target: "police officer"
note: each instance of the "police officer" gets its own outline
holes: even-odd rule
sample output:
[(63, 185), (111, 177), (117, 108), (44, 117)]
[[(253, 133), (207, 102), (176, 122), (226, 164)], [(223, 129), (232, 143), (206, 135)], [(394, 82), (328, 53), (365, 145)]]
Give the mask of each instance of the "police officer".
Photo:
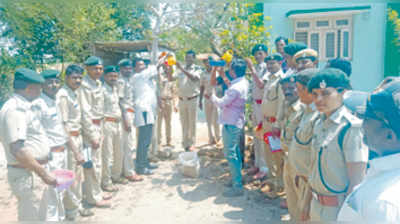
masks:
[[(280, 127), (278, 119), (278, 108), (282, 107), (284, 100), (284, 95), (280, 87), (279, 83), (284, 77), (280, 62), (284, 59), (280, 54), (276, 53), (265, 58), (268, 72), (268, 78), (265, 83), (263, 97), (261, 107), (263, 118), (262, 133), (267, 133), (274, 137), (279, 138)], [(272, 191), (268, 192), (267, 196), (274, 198), (277, 196), (276, 192), (281, 192), (283, 188), (282, 170), (283, 166), (283, 151), (272, 151), (269, 143), (264, 143), (265, 160), (269, 169), (269, 177), (271, 178), (273, 187)]]
[[(298, 96), (296, 86), (295, 77), (292, 75), (281, 80), (280, 83), (282, 89), (285, 97), (284, 106), (284, 112), (280, 122), (281, 126), (281, 133), (280, 137), (281, 141), (281, 147), (284, 153), (284, 160), (283, 173), (284, 187), (287, 198), (287, 201), (283, 200), (281, 205), (287, 207), (287, 204), (292, 203), (292, 198), (296, 198), (296, 193), (294, 189), (294, 171), (292, 167), (288, 162), (288, 148), (291, 143), (294, 132), (298, 125), (302, 114), (304, 105), (298, 100)], [(296, 212), (295, 207), (291, 206), (292, 207), (288, 207), (290, 216), (295, 218)]]
[[(56, 70), (45, 70), (40, 74), (45, 79), (45, 83), (43, 85), (43, 91), (39, 98), (34, 103), (35, 105), (40, 107), (40, 120), (49, 140), (50, 152), (50, 159), (47, 167), (50, 172), (53, 171), (67, 168), (66, 145), (68, 138), (64, 129), (60, 112), (59, 114), (58, 102), (56, 99), (56, 95), (60, 88), (60, 78), (59, 80), (60, 72)], [(64, 191), (59, 192), (55, 187), (48, 187), (45, 191), (43, 195), (46, 199), (42, 201), (43, 203), (42, 210), (39, 211), (40, 219), (47, 221), (62, 221), (65, 217), (65, 212), (63, 202)]]
[(104, 113), (104, 98), (102, 85), (100, 78), (103, 73), (103, 63), (101, 59), (95, 56), (91, 56), (84, 62), (87, 74), (83, 79), (81, 86), (79, 90), (80, 102), (82, 113), (82, 122), (84, 147), (86, 151), (91, 151), (91, 159), (93, 163), (93, 167), (84, 169), (85, 180), (83, 184), (83, 192), (85, 200), (91, 205), (98, 207), (110, 207), (110, 203), (106, 201), (112, 197), (111, 194), (102, 195), (102, 191), (100, 186), (101, 172), (101, 147), (103, 136), (103, 128), (102, 130)]
[[(310, 173), (309, 169), (310, 159), (310, 146), (313, 133), (313, 128), (315, 121), (318, 117), (319, 114), (313, 103), (312, 93), (308, 92), (307, 85), (310, 79), (317, 73), (318, 69), (307, 69), (300, 72), (295, 75), (296, 87), (300, 102), (304, 105), (300, 113), (299, 122), (295, 128), (292, 139), (288, 148), (288, 157), (285, 162), (285, 166), (290, 166), (293, 170), (293, 172), (287, 173), (290, 175), (285, 175), (285, 190), (287, 194), (287, 203), (289, 211), (291, 211), (291, 219), (295, 221), (307, 221), (309, 213), (309, 204), (304, 205), (304, 199), (306, 195), (311, 193), (308, 186), (307, 181), (308, 174)], [(303, 212), (303, 218), (300, 217)]]
[(293, 56), (293, 60), (296, 65), (297, 72), (299, 72), (305, 69), (314, 68), (316, 68), (318, 65), (318, 54), (315, 50), (308, 48), (306, 49), (304, 49), (298, 52)]
[(103, 87), (104, 99), (104, 121), (104, 140), (102, 150), (102, 190), (109, 192), (113, 192), (118, 191), (118, 189), (113, 183), (127, 184), (127, 179), (121, 179), (123, 155), (121, 142), (122, 136), (122, 129), (121, 125), (122, 115), (119, 101), (118, 86), (118, 69), (114, 66), (111, 65), (104, 68), (104, 83)]
[(321, 114), (320, 118), (316, 121), (313, 132), (313, 137), (311, 145), (311, 172), (308, 179), (312, 192), (312, 199), (310, 209), (310, 215), (311, 221), (335, 221), (339, 210), (345, 198), (362, 179), (364, 175), (368, 158), (368, 148), (363, 144), (361, 128), (362, 121), (353, 115), (343, 104), (343, 95), (346, 89), (350, 89), (350, 83), (345, 73), (337, 69), (329, 68), (319, 72), (312, 78), (308, 84), (308, 89), (313, 95), (313, 100), (317, 109)]
[(58, 91), (57, 96), (61, 118), (65, 131), (68, 135), (67, 153), (68, 169), (75, 173), (75, 177), (74, 184), (68, 188), (64, 200), (65, 211), (67, 220), (74, 221), (79, 211), (82, 216), (91, 216), (95, 214), (89, 209), (83, 208), (82, 203), (82, 193), (83, 171), (82, 165), (85, 161), (83, 156), (82, 129), (82, 119), (81, 108), (78, 97), (79, 90), (82, 80), (84, 70), (80, 65), (72, 64), (66, 68), (65, 75), (65, 83), (62, 88)]
[[(268, 47), (262, 44), (256, 44), (252, 50), (252, 54), (256, 60), (257, 63), (255, 67), (254, 67), (250, 59), (246, 60), (248, 64), (249, 69), (252, 76), (252, 80), (250, 88), (251, 93), (252, 115), (252, 124), (256, 126), (262, 123), (263, 118), (261, 108), (263, 93), (264, 86), (268, 75), (266, 63), (265, 64), (264, 60), (268, 55)], [(267, 165), (265, 159), (265, 152), (262, 140), (255, 137), (254, 142), (254, 157), (255, 155), (254, 167), (250, 168), (248, 175), (254, 175), (254, 179), (260, 179), (266, 176), (268, 172)]]
[(136, 146), (136, 128), (132, 127), (133, 122), (134, 114), (132, 94), (132, 88), (129, 81), (133, 74), (133, 65), (131, 59), (121, 59), (118, 64), (120, 73), (119, 80), (119, 99), (122, 116), (123, 129), (122, 134), (123, 160), (123, 176), (131, 182), (142, 181), (143, 179), (142, 177), (136, 174), (134, 167), (132, 156), (134, 150)]
[(355, 110), (362, 113), (364, 119), (362, 127), (365, 134), (364, 140), (376, 157), (369, 161), (369, 167), (366, 178), (347, 198), (338, 216), (338, 221), (347, 221), (361, 223), (400, 223), (400, 206), (399, 193), (400, 175), (399, 171), (400, 165), (399, 161), (400, 153), (400, 128), (399, 124), (400, 116), (399, 100), (400, 92), (400, 83), (397, 79), (390, 82), (381, 86), (379, 91), (375, 91), (370, 94), (367, 99), (364, 94), (350, 96), (349, 99), (352, 108), (362, 108), (362, 110)]
[(8, 180), (12, 193), (17, 197), (18, 221), (29, 221), (38, 220), (38, 206), (34, 194), (33, 178), (32, 171), (36, 173), (45, 183), (52, 186), (56, 186), (57, 182), (56, 178), (47, 171), (43, 165), (47, 163), (50, 150), (48, 139), (45, 131), (40, 122), (39, 112), (39, 108), (32, 105), (32, 102), (40, 96), (42, 86), (40, 85), (44, 83), (44, 78), (34, 71), (26, 68), (20, 68), (16, 70), (14, 78), (14, 93), (11, 97), (3, 106), (0, 112), (0, 123), (2, 128), (0, 130), (0, 139), (4, 147), (7, 162)]
[(185, 61), (186, 65), (184, 67), (177, 61), (176, 66), (180, 71), (177, 77), (178, 83), (179, 110), (182, 128), (182, 144), (183, 148), (187, 151), (194, 150), (194, 147), (196, 139), (196, 131), (197, 109), (197, 99), (199, 95), (200, 81), (201, 68), (194, 64), (196, 56), (195, 51), (190, 50), (186, 52)]
[[(162, 69), (162, 73), (160, 70), (161, 75), (159, 75), (159, 100), (160, 100), (158, 109), (157, 124), (157, 135), (158, 145), (160, 145), (162, 140), (162, 136), (161, 132), (162, 128), (162, 122), (164, 119), (165, 128), (166, 146), (170, 147), (172, 146), (171, 139), (172, 141), (171, 134), (171, 129), (172, 115), (173, 111), (177, 111), (176, 104), (176, 87), (175, 82), (171, 79), (173, 72), (173, 67), (163, 64)], [(171, 73), (171, 75), (167, 75), (167, 73)]]
[(202, 61), (205, 67), (202, 73), (200, 83), (200, 92), (199, 107), (202, 111), (203, 107), (203, 96), (206, 95), (204, 102), (204, 108), (207, 124), (209, 141), (208, 144), (215, 144), (219, 142), (221, 137), (220, 132), (220, 126), (217, 121), (218, 121), (218, 108), (213, 104), (209, 98), (211, 95), (215, 93), (216, 87), (210, 84), (211, 74), (212, 68), (209, 63), (209, 59), (205, 57)]
[(307, 48), (308, 47), (304, 44), (299, 42), (292, 42), (294, 43), (290, 43), (283, 48), (284, 52), (284, 56), (287, 63), (288, 69), (285, 73), (285, 77), (286, 76), (296, 73), (297, 69), (297, 64), (296, 66), (295, 60), (293, 60), (294, 55), (298, 52), (302, 50)]

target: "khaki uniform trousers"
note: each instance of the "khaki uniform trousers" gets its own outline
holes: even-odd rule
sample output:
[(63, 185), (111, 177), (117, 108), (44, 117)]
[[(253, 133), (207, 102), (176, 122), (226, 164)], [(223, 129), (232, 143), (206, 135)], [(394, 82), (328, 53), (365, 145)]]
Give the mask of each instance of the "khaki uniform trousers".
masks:
[(337, 220), (337, 216), (343, 203), (345, 199), (344, 195), (338, 195), (339, 202), (339, 206), (325, 206), (323, 205), (313, 196), (311, 203), (310, 210), (310, 221), (320, 221), (324, 222), (335, 221)]
[(296, 176), (295, 170), (293, 168), (288, 161), (286, 157), (285, 159), (283, 172), (284, 188), (286, 194), (286, 198), (289, 212), (292, 220), (298, 220), (299, 218), (298, 201), (299, 203), (299, 190), (296, 186), (295, 180)]
[[(131, 132), (127, 132), (123, 127), (122, 130), (122, 138), (123, 158), (123, 170), (122, 172), (124, 177), (132, 176), (136, 174), (135, 170), (134, 169), (133, 156), (136, 146), (136, 129), (133, 125), (131, 128)], [(128, 116), (128, 120), (131, 124), (133, 113), (129, 112), (127, 115)]]
[(35, 221), (39, 220), (38, 210), (38, 206), (37, 199), (33, 191), (33, 177), (32, 172), (25, 169), (19, 168), (8, 167), (8, 173), (7, 173), (9, 185), (12, 192), (17, 198), (18, 221)]
[(197, 102), (198, 98), (196, 96), (195, 98), (188, 100), (184, 99), (180, 99), (179, 102), (179, 111), (182, 128), (182, 144), (183, 148), (186, 148), (195, 145), (196, 135), (196, 130), (197, 108)]
[[(39, 212), (39, 219), (43, 221), (60, 221), (64, 220), (65, 216), (65, 211), (63, 201), (65, 190), (59, 192), (55, 187), (51, 186), (47, 186), (43, 193), (43, 194)], [(51, 172), (55, 170), (63, 169), (67, 169), (67, 151), (66, 149), (62, 152), (51, 152), (52, 159), (47, 163), (47, 169)]]
[(171, 144), (171, 122), (173, 107), (173, 100), (171, 99), (162, 99), (162, 110), (160, 107), (158, 111), (157, 122), (157, 131), (158, 143), (160, 146), (162, 139), (162, 133), (161, 135), (162, 129), (162, 122), (164, 119), (165, 123), (165, 128), (166, 142), (167, 144)]
[(298, 216), (296, 220), (299, 220), (300, 216), (302, 212), (306, 206), (310, 206), (310, 202), (307, 201), (307, 199), (312, 193), (310, 186), (308, 185), (308, 181), (304, 178), (303, 177), (299, 177), (298, 179), (298, 183), (296, 187), (297, 191), (296, 189), (297, 194), (298, 202), (297, 206)]
[(106, 186), (112, 184), (112, 180), (119, 180), (122, 174), (123, 158), (123, 153), (121, 145), (122, 135), (122, 129), (120, 121), (104, 121), (104, 141), (102, 147), (102, 186)]
[[(207, 123), (208, 131), (208, 136), (210, 141), (214, 140), (219, 141), (221, 137), (220, 131), (220, 127), (218, 123), (218, 110), (211, 100), (207, 99), (204, 100), (205, 114)], [(214, 135), (213, 133), (214, 130)]]
[[(84, 200), (90, 204), (94, 204), (102, 200), (102, 191), (100, 186), (101, 172), (102, 167), (101, 163), (102, 159), (101, 160), (101, 155), (103, 140), (103, 135), (102, 128), (103, 124), (98, 125), (94, 125), (96, 132), (100, 133), (100, 146), (96, 149), (92, 149), (91, 154), (93, 164), (93, 168), (84, 168), (83, 196)], [(83, 139), (84, 143), (84, 147), (91, 147), (90, 139), (84, 135)]]
[[(265, 151), (265, 160), (267, 164), (269, 172), (269, 176), (273, 178), (271, 178), (275, 188), (275, 191), (278, 191), (283, 190), (284, 186), (283, 181), (283, 171), (284, 159), (284, 155), (283, 151), (272, 152), (269, 144), (264, 143)], [(263, 125), (264, 133), (266, 132), (270, 132), (272, 129), (272, 125), (271, 123), (267, 121), (263, 121)]]
[[(254, 158), (255, 156), (254, 163), (255, 167), (259, 168), (261, 172), (267, 173), (268, 171), (267, 165), (265, 160), (266, 156), (264, 144), (262, 140), (258, 138), (254, 138)], [(263, 120), (262, 117), (261, 105), (256, 103), (253, 103), (253, 107), (252, 118), (253, 126), (255, 127)]]
[[(82, 165), (78, 165), (74, 155), (71, 149), (67, 149), (67, 168), (75, 173), (75, 178), (74, 182), (67, 190), (64, 198), (64, 202), (65, 212), (67, 217), (76, 217), (79, 210), (82, 209), (82, 191), (83, 173), (83, 169)], [(82, 140), (82, 136), (80, 135), (78, 136), (70, 136), (71, 142), (76, 148), (78, 150), (82, 153), (83, 145)]]

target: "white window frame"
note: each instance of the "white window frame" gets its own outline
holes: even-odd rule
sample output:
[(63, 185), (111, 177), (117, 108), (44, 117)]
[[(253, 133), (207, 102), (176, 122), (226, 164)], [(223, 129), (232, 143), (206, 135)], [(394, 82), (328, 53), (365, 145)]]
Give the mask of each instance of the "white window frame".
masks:
[[(318, 43), (319, 51), (319, 60), (326, 61), (333, 58), (340, 57), (350, 60), (352, 59), (353, 37), (352, 35), (353, 31), (353, 22), (351, 14), (347, 15), (334, 16), (328, 14), (311, 17), (303, 17), (294, 19), (294, 28), (293, 37), (296, 38), (296, 32), (307, 32), (308, 39), (306, 44), (311, 47), (311, 34), (318, 33), (319, 35), (319, 45)], [(330, 32), (336, 33), (335, 34), (334, 53), (334, 57), (326, 57), (326, 33)], [(346, 57), (343, 56), (344, 43), (343, 39), (344, 35), (344, 32), (349, 32), (348, 45), (348, 56)], [(311, 27), (305, 28), (297, 28), (297, 22), (309, 22)], [(337, 55), (338, 45), (338, 30), (341, 30), (340, 55)], [(329, 25), (324, 27), (317, 27), (317, 21), (325, 21), (329, 21)], [(348, 25), (336, 25), (336, 20), (348, 20)]]

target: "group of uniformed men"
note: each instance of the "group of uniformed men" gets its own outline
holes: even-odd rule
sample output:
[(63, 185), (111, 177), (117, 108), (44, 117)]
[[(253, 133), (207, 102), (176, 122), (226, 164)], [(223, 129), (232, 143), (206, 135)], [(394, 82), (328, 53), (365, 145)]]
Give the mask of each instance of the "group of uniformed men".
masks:
[[(367, 93), (353, 91), (349, 79), (351, 72), (351, 64), (347, 59), (338, 58), (330, 60), (324, 69), (318, 69), (318, 52), (301, 43), (288, 43), (287, 39), (280, 37), (275, 40), (277, 53), (268, 55), (268, 48), (261, 44), (254, 46), (252, 53), (258, 65), (254, 66), (251, 59), (245, 59), (252, 78), (250, 89), (251, 94), (249, 98), (252, 103), (252, 124), (256, 127), (253, 134), (258, 138), (254, 140), (254, 167), (250, 168), (248, 174), (254, 174), (253, 179), (267, 178), (267, 196), (271, 198), (287, 195), (280, 205), (288, 208), (291, 219), (295, 221), (363, 221), (380, 220), (387, 221), (400, 220), (400, 204), (390, 197), (381, 198), (386, 193), (391, 192), (389, 181), (380, 184), (380, 188), (374, 191), (374, 195), (367, 199), (362, 197), (368, 195), (367, 191), (385, 175), (385, 169), (395, 171), (397, 166), (393, 163), (398, 154), (390, 155), (398, 152), (398, 124), (392, 123), (400, 118), (398, 98), (399, 84), (395, 78), (386, 80), (375, 90), (367, 101)], [(231, 197), (243, 195), (241, 172), (241, 164), (236, 165), (234, 161), (241, 157), (231, 152), (229, 141), (224, 140), (225, 154), (230, 166), (232, 181), (223, 196)], [(381, 139), (382, 145), (375, 141), (373, 130), (383, 125), (386, 129)], [(367, 172), (368, 162), (379, 171), (368, 170), (368, 174), (375, 175), (370, 182), (362, 182)], [(235, 78), (231, 82), (224, 76), (229, 88), (238, 89)], [(366, 143), (377, 153), (369, 153)], [(383, 161), (389, 161), (391, 165), (384, 168)], [(364, 190), (357, 192), (359, 183)], [(378, 213), (373, 215), (372, 208), (376, 209)], [(376, 156), (384, 157), (368, 161)], [(226, 112), (224, 120), (231, 115)], [(394, 183), (398, 186), (399, 180), (395, 179)], [(221, 100), (232, 97), (228, 95)], [(229, 127), (224, 124), (224, 129)]]
[[(115, 184), (125, 184), (129, 181), (142, 181), (141, 175), (150, 175), (157, 165), (149, 162), (149, 155), (155, 157), (161, 142), (161, 123), (166, 120), (166, 145), (171, 147), (171, 113), (178, 110), (176, 104), (177, 99), (182, 128), (182, 146), (187, 152), (195, 149), (197, 106), (205, 110), (210, 144), (217, 144), (221, 138), (219, 123), (223, 125), (222, 134), (225, 155), (229, 163), (232, 180), (223, 196), (234, 197), (243, 195), (242, 169), (245, 103), (251, 101), (251, 122), (254, 127), (254, 166), (247, 171), (255, 179), (268, 178), (268, 197), (287, 195), (281, 206), (287, 206), (292, 220), (301, 221), (335, 221), (346, 198), (363, 179), (367, 170), (368, 150), (363, 140), (364, 136), (361, 126), (363, 121), (343, 103), (351, 91), (350, 80), (351, 64), (343, 59), (331, 60), (324, 69), (318, 70), (318, 53), (300, 42), (288, 43), (287, 39), (281, 37), (275, 40), (277, 53), (268, 55), (268, 47), (260, 43), (252, 48), (252, 53), (256, 62), (255, 66), (250, 58), (243, 59), (236, 56), (227, 66), (227, 72), (223, 67), (211, 66), (209, 57), (202, 58), (205, 68), (195, 65), (196, 54), (193, 50), (186, 52), (185, 65), (176, 62), (177, 75), (173, 67), (164, 63), (165, 55), (156, 63), (146, 65), (144, 59), (122, 59), (117, 66), (104, 66), (100, 58), (92, 56), (85, 61), (86, 77), (81, 66), (73, 64), (66, 68), (64, 84), (61, 88), (60, 72), (55, 70), (44, 70), (40, 75), (31, 69), (21, 68), (16, 70), (14, 81), (15, 92), (0, 111), (0, 139), (4, 146), (8, 165), (8, 181), (18, 200), (18, 220), (45, 220), (59, 221), (66, 217), (72, 221), (79, 212), (83, 216), (94, 215), (84, 204), (100, 207), (110, 207), (111, 192), (119, 191)], [(59, 169), (69, 169), (75, 173), (75, 183), (64, 192), (57, 189), (57, 180), (51, 172)], [(49, 186), (45, 191), (39, 209), (35, 203), (32, 170)], [(131, 157), (134, 147), (136, 151), (135, 167)], [(247, 68), (250, 74), (250, 86), (245, 76)], [(388, 85), (384, 82), (376, 92), (382, 91)], [(389, 139), (396, 139), (397, 132), (392, 131)], [(222, 91), (217, 98), (217, 86), (221, 86)], [(373, 118), (379, 120), (381, 113)]]

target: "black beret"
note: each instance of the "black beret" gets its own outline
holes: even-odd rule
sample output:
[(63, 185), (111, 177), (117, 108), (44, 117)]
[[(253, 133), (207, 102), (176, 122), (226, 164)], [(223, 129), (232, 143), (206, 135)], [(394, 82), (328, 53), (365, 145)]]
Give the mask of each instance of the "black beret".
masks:
[(310, 69), (306, 69), (299, 72), (295, 75), (296, 82), (297, 82), (305, 86), (307, 86), (308, 82), (312, 79), (312, 77), (316, 75), (319, 70), (315, 68), (308, 68)]
[(284, 47), (284, 52), (289, 55), (293, 56), (299, 51), (307, 48), (307, 45), (303, 44), (305, 43), (297, 42), (292, 42), (294, 43), (290, 43)]
[(344, 95), (343, 104), (351, 111), (357, 115), (362, 115), (365, 111), (367, 99), (369, 95), (369, 93), (368, 92), (358, 91), (346, 91)]
[(15, 72), (14, 76), (14, 80), (19, 80), (24, 81), (30, 83), (44, 83), (44, 78), (39, 74), (33, 70), (25, 68), (18, 68)]
[(119, 67), (124, 67), (133, 66), (133, 64), (131, 60), (129, 59), (123, 59), (119, 61), (118, 64)]
[(61, 73), (60, 72), (60, 71), (52, 69), (48, 69), (50, 70), (45, 70), (40, 73), (40, 75), (42, 75), (44, 79), (60, 78), (59, 77)]
[(272, 54), (268, 56), (264, 59), (264, 63), (265, 62), (272, 60), (282, 61), (283, 60), (283, 56), (282, 55), (278, 53), (273, 53), (275, 54)]
[(104, 69), (104, 74), (105, 74), (109, 73), (114, 72), (118, 73), (118, 70), (116, 66), (108, 65), (110, 66), (106, 66)]
[(252, 49), (252, 55), (254, 55), (257, 51), (261, 51), (268, 52), (268, 47), (266, 45), (262, 44), (256, 44)]
[(314, 89), (321, 89), (325, 88), (330, 87), (336, 88), (341, 87), (345, 89), (351, 89), (350, 81), (349, 80), (344, 72), (338, 69), (331, 68), (327, 68), (320, 71), (310, 80), (308, 84), (308, 89), (310, 93)]
[(87, 58), (85, 62), (83, 63), (87, 66), (103, 65), (103, 60), (102, 62), (101, 58), (94, 56), (89, 56), (91, 57)]
[(384, 86), (378, 91), (372, 93), (368, 98), (366, 104), (366, 109), (363, 117), (367, 117), (379, 120), (384, 122), (392, 129), (396, 132), (396, 135), (400, 135), (400, 124), (399, 126), (400, 120), (400, 81), (393, 81), (388, 84)]

